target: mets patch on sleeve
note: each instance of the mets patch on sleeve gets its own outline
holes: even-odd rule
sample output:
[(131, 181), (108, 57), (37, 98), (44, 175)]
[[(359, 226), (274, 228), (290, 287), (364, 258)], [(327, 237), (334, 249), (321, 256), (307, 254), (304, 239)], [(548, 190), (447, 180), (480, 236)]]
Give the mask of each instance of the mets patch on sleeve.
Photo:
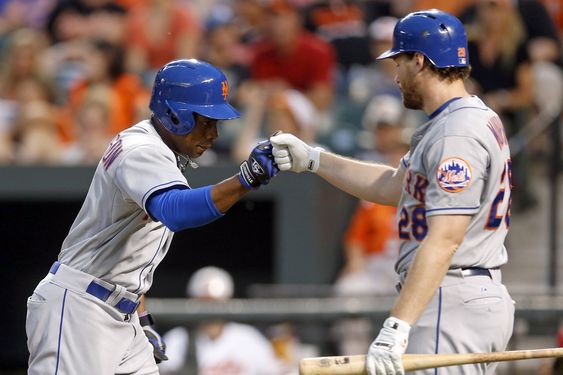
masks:
[(460, 158), (453, 157), (443, 160), (440, 164), (437, 170), (436, 175), (437, 181), (440, 187), (445, 191), (452, 193), (460, 192), (467, 188), (470, 184), (472, 175), (471, 168), (468, 162)]

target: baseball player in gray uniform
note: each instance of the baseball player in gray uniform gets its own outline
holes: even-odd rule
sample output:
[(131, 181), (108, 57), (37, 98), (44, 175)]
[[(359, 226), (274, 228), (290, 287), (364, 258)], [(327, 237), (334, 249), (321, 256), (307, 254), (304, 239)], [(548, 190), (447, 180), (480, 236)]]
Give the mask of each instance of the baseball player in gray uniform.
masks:
[(191, 189), (183, 173), (187, 165), (197, 166), (193, 160), (205, 152), (218, 136), (217, 123), (221, 120), (237, 118), (239, 114), (227, 101), (229, 88), (227, 80), (222, 72), (210, 64), (193, 59), (173, 61), (167, 64), (157, 73), (150, 103), (152, 117), (127, 129), (115, 137), (98, 165), (84, 203), (63, 243), (58, 259), (28, 299), (26, 327), (29, 352), (29, 374), (103, 375), (118, 374), (158, 374), (157, 362), (166, 358), (162, 341), (152, 326), (152, 319), (143, 308), (142, 297), (151, 286), (155, 269), (168, 251), (174, 232), (206, 224), (220, 217), (235, 203), (251, 190), (268, 183), (277, 173), (268, 141), (260, 143), (252, 150), (249, 158), (241, 163), (239, 173), (217, 184)]
[[(507, 262), (507, 253), (503, 243), (509, 226), (511, 185), (510, 154), (502, 123), (497, 115), (477, 97), (469, 95), (463, 81), (470, 74), (466, 36), (463, 26), (456, 17), (437, 10), (412, 12), (399, 21), (395, 27), (393, 47), (378, 58), (392, 58), (396, 64), (396, 81), (401, 91), (405, 108), (422, 109), (428, 116), (428, 122), (419, 126), (412, 138), (410, 150), (402, 159), (398, 167), (371, 164), (338, 156), (310, 146), (290, 134), (282, 134), (270, 138), (274, 148), (273, 153), (280, 170), (315, 172), (335, 186), (362, 199), (398, 206), (398, 227), (401, 244), (396, 269), (399, 276), (399, 297), (378, 335), (369, 348), (365, 365), (370, 375), (405, 374), (400, 358), (403, 353), (453, 353), (503, 351), (511, 337), (514, 311), (513, 302), (501, 281), (500, 267)], [(422, 371), (416, 374), (493, 374), (496, 364), (476, 364)]]

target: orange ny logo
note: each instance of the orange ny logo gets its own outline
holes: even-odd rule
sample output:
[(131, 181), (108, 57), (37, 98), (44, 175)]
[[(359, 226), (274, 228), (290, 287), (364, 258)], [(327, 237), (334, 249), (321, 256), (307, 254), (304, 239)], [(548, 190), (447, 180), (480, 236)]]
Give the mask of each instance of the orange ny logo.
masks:
[(229, 89), (227, 81), (223, 81), (221, 82), (222, 88), (222, 96), (223, 96), (225, 100), (227, 100)]

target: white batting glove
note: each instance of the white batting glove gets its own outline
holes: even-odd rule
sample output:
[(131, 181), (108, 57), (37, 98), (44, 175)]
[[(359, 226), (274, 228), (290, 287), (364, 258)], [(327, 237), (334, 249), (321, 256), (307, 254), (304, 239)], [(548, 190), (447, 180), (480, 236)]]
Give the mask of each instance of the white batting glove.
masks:
[(284, 133), (270, 137), (270, 141), (273, 146), (272, 152), (275, 161), (278, 167), (281, 171), (291, 171), (299, 173), (305, 171), (316, 173), (319, 167), (321, 147), (311, 147), (300, 139), (291, 134), (285, 133)]
[(409, 332), (411, 328), (409, 324), (399, 319), (392, 317), (388, 317), (385, 321), (379, 334), (370, 346), (366, 359), (366, 368), (369, 375), (404, 375), (404, 370), (401, 358), (407, 348)]

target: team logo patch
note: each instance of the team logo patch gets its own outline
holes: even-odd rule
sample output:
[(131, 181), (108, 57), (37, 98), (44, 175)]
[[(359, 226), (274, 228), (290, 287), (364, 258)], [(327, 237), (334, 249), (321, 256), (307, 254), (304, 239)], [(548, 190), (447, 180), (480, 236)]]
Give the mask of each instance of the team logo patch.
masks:
[(229, 88), (228, 83), (227, 81), (223, 81), (221, 82), (222, 88), (222, 96), (223, 96), (225, 101), (226, 101), (229, 93)]
[(442, 161), (436, 173), (436, 176), (438, 183), (442, 189), (448, 192), (455, 193), (462, 191), (469, 186), (472, 176), (471, 167), (466, 161), (460, 158), (449, 158), (443, 161)]
[(467, 62), (467, 57), (466, 50), (464, 47), (460, 47), (457, 49), (458, 63), (461, 64), (466, 64)]

